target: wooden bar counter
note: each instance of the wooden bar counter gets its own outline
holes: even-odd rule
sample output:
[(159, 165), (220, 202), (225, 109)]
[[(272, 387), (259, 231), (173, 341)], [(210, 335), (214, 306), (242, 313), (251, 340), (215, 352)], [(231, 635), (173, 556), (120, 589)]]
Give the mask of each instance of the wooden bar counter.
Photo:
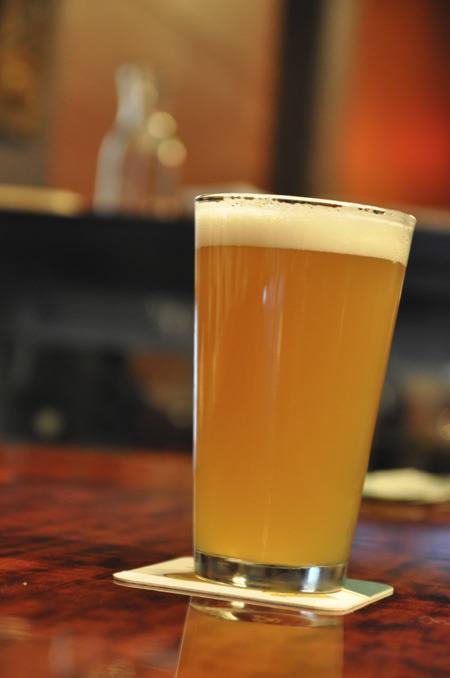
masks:
[(214, 602), (120, 586), (112, 582), (112, 573), (191, 553), (191, 457), (177, 453), (139, 452), (120, 453), (98, 450), (55, 449), (5, 444), (0, 447), (0, 674), (1, 678), (46, 677), (132, 678), (170, 676), (181, 678), (201, 676), (266, 677), (382, 677), (395, 678), (450, 676), (450, 510), (448, 505), (433, 508), (364, 503), (355, 540), (349, 574), (353, 577), (389, 582), (395, 587), (395, 596), (344, 617), (327, 618), (307, 613), (279, 613), (271, 608), (237, 605), (224, 611)]

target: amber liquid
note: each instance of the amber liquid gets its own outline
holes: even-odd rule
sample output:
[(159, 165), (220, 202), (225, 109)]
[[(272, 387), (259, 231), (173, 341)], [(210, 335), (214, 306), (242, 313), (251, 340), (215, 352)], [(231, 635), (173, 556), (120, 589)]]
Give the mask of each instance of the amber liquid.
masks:
[(348, 559), (404, 274), (404, 266), (383, 259), (342, 254), (245, 246), (205, 246), (197, 250), (196, 301), (197, 305), (195, 527), (195, 548), (205, 553), (272, 565), (301, 566), (345, 563)]

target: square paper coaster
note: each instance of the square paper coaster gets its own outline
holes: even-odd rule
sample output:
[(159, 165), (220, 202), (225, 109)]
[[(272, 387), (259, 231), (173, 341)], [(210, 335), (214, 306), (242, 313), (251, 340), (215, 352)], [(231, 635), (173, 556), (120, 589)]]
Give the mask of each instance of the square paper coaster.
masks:
[(123, 583), (176, 593), (223, 599), (238, 599), (265, 605), (314, 609), (331, 614), (344, 614), (363, 607), (393, 594), (393, 587), (385, 584), (369, 581), (350, 579), (345, 579), (345, 586), (337, 592), (325, 594), (303, 593), (278, 593), (214, 583), (195, 577), (193, 557), (183, 557), (164, 562), (114, 574), (115, 580)]

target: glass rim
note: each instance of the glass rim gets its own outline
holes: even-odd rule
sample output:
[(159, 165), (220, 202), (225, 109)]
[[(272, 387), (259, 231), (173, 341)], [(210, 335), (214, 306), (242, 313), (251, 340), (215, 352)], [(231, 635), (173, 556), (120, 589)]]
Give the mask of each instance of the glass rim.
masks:
[(195, 203), (212, 202), (219, 202), (230, 200), (266, 201), (277, 203), (306, 205), (327, 207), (332, 209), (341, 208), (346, 209), (354, 213), (359, 212), (364, 212), (378, 217), (383, 216), (389, 219), (410, 227), (413, 229), (417, 221), (416, 217), (400, 210), (393, 209), (361, 203), (328, 199), (326, 198), (311, 198), (307, 197), (277, 194), (237, 192), (231, 192), (227, 193), (221, 193), (201, 194), (195, 197)]

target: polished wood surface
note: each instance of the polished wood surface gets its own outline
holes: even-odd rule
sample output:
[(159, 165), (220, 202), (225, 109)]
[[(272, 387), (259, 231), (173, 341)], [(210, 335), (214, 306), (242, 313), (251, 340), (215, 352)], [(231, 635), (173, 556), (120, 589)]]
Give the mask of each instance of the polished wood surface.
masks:
[(449, 508), (400, 507), (382, 504), (364, 504), (352, 554), (349, 576), (389, 582), (396, 588), (394, 597), (339, 619), (277, 612), (270, 608), (229, 606), (225, 611), (221, 604), (115, 585), (111, 573), (190, 553), (191, 545), (191, 461), (189, 455), (151, 452), (113, 454), (106, 451), (31, 448), (25, 445), (3, 445), (0, 449), (0, 675), (5, 678), (44, 677), (132, 678), (166, 676), (234, 676), (239, 677), (324, 676), (328, 678), (385, 676), (401, 678), (450, 675), (450, 543)]

